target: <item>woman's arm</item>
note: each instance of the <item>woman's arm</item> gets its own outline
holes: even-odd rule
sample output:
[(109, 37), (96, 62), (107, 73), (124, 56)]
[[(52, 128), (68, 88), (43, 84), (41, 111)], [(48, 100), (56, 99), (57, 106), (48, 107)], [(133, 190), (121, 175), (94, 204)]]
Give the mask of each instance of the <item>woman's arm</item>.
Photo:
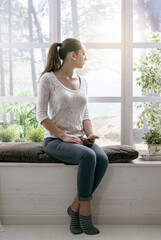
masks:
[(79, 144), (81, 144), (81, 140), (77, 137), (73, 135), (69, 135), (64, 132), (64, 131), (59, 128), (48, 118), (44, 119), (41, 123), (44, 127), (45, 128), (49, 131), (54, 135), (59, 138), (65, 142), (73, 142)]
[(93, 134), (92, 123), (91, 125), (91, 120), (87, 119), (88, 120), (83, 120), (83, 129), (87, 137), (88, 137), (88, 136)]
[(48, 118), (47, 118), (45, 119), (40, 123), (44, 126), (45, 130), (46, 129), (52, 133), (54, 135), (59, 138), (63, 140), (63, 139), (65, 136), (66, 135), (64, 131), (59, 128)]
[(83, 129), (87, 137), (87, 138), (83, 140), (84, 144), (86, 145), (90, 145), (96, 141), (94, 140), (99, 138), (99, 136), (95, 135), (93, 132), (91, 121), (92, 120), (86, 119), (88, 120), (84, 120), (83, 123)]

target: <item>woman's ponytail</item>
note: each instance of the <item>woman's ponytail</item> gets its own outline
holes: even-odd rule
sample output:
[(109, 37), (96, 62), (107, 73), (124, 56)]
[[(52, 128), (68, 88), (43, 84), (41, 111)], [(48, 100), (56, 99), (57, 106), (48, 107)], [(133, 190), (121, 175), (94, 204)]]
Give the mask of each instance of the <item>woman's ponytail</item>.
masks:
[(44, 70), (41, 74), (40, 77), (45, 73), (48, 72), (53, 71), (53, 72), (57, 70), (61, 67), (61, 60), (59, 54), (59, 49), (57, 48), (61, 47), (61, 43), (54, 43), (50, 46), (47, 58), (47, 62), (46, 66)]

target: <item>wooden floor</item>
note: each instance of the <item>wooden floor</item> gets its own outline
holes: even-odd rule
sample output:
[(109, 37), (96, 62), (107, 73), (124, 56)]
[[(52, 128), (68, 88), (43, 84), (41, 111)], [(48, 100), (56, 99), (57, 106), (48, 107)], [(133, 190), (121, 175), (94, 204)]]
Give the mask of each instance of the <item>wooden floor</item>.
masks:
[(69, 230), (69, 226), (65, 225), (5, 225), (5, 231), (0, 233), (0, 240), (73, 240), (71, 239), (86, 240), (90, 239), (95, 240), (132, 240), (161, 240), (161, 225), (101, 225), (97, 226), (101, 232), (97, 235), (89, 236), (84, 234), (84, 233), (76, 236), (72, 234)]

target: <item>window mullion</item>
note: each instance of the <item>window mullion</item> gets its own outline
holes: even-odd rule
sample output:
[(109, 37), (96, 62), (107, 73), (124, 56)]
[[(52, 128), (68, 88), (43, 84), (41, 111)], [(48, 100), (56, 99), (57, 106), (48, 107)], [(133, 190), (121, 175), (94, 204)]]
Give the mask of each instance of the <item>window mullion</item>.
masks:
[(37, 43), (25, 42), (27, 43), (23, 42), (25, 43), (0, 43), (0, 48), (6, 48), (10, 49), (8, 48), (24, 49), (28, 49), (43, 48), (48, 48), (50, 44), (51, 43), (45, 42), (47, 43), (43, 42), (39, 42), (41, 43), (35, 42)]
[(133, 44), (133, 48), (161, 48), (161, 42), (136, 42), (134, 43)]
[(132, 115), (133, 111), (132, 96), (132, 86), (133, 80), (132, 76), (133, 70), (133, 37), (132, 39), (133, 33), (133, 1), (131, 0), (122, 0), (122, 53), (122, 86), (121, 91), (122, 95), (121, 110), (121, 144), (127, 144), (132, 146), (132, 134), (133, 124)]
[(60, 1), (58, 0), (52, 1), (54, 0), (50, 0), (50, 29), (50, 43), (52, 44), (54, 42), (60, 42), (60, 28), (61, 30), (60, 23), (61, 14), (60, 11), (61, 13), (60, 6)]
[(5, 96), (3, 97), (4, 96), (0, 97), (0, 103), (5, 103), (9, 102), (7, 103), (20, 102), (29, 102), (27, 103), (32, 102), (36, 102), (36, 99), (38, 98), (34, 97), (9, 97)]
[(84, 43), (85, 47), (89, 49), (120, 49), (122, 46), (122, 44), (120, 43)]

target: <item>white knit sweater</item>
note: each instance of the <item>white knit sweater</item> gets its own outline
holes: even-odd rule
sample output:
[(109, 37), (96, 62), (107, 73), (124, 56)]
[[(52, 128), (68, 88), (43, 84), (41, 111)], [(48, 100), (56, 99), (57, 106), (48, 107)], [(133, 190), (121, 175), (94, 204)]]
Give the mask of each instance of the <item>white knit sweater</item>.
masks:
[[(90, 119), (88, 111), (87, 100), (88, 102), (87, 93), (87, 84), (84, 78), (80, 77), (81, 83), (79, 90), (72, 90), (63, 85), (57, 78), (53, 72), (47, 72), (40, 78), (40, 82), (38, 88), (38, 92), (36, 112), (36, 117), (38, 122), (41, 123), (44, 119), (48, 118), (52, 120), (56, 125), (58, 127), (66, 133), (80, 137), (84, 136), (83, 127), (83, 120)], [(45, 130), (44, 138), (49, 137), (57, 138), (57, 137), (47, 130)]]

